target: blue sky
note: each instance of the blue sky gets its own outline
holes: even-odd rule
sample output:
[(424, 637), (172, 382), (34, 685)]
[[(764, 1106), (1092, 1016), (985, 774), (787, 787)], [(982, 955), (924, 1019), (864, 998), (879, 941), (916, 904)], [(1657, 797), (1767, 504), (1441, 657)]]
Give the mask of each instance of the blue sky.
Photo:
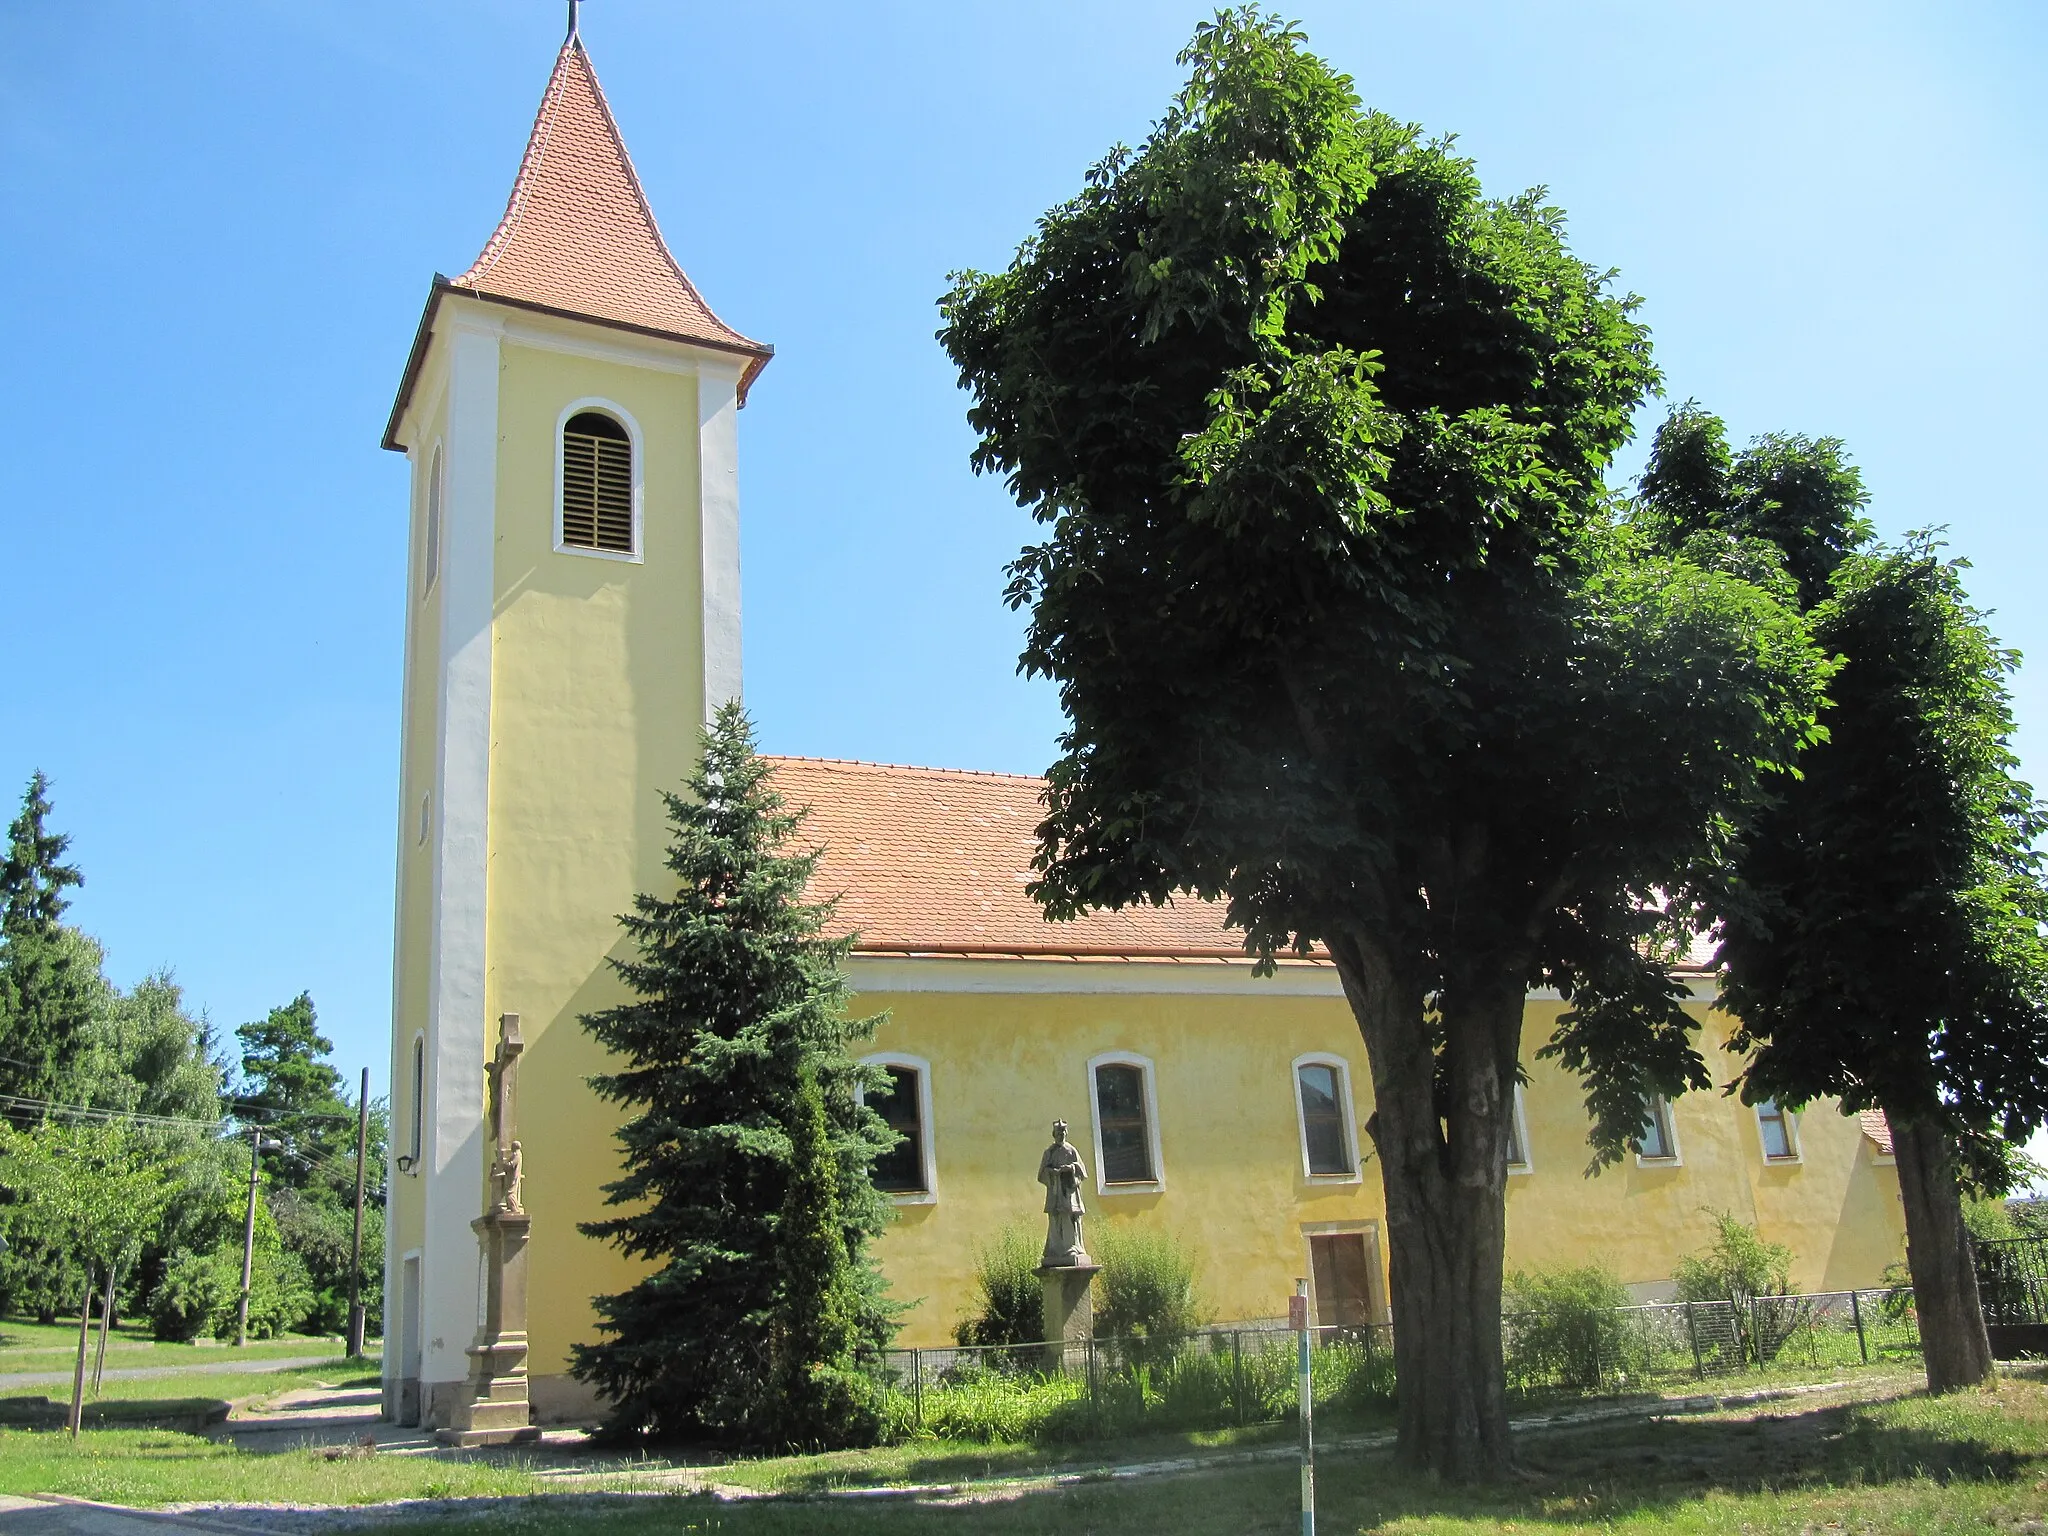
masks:
[[(0, 500), (0, 574), (10, 639), (0, 726), (0, 793), (43, 767), (89, 880), (74, 909), (124, 984), (166, 965), (224, 1030), (310, 988), (345, 1066), (385, 1074), (405, 516), (402, 462), (375, 446), (431, 273), (462, 270), (499, 216), (563, 23), (559, 0), (274, 0), (0, 4), (0, 402), (16, 428)], [(1045, 766), (1059, 719), (1048, 689), (1013, 677), (1019, 622), (1000, 605), (1001, 569), (1029, 528), (998, 486), (971, 476), (961, 397), (931, 335), (948, 271), (997, 264), (1110, 144), (1140, 139), (1180, 80), (1173, 56), (1207, 8), (1192, 4), (699, 4), (587, 0), (584, 36), (673, 250), (726, 320), (779, 348), (740, 423), (748, 698), (771, 750), (1025, 771)], [(1569, 212), (1575, 246), (1643, 296), (1673, 397), (1698, 396), (1744, 437), (1771, 429), (1841, 434), (1867, 473), (1883, 531), (1946, 523), (2003, 638), (2031, 653), (2048, 647), (2037, 476), (2044, 305), (2044, 10), (2036, 4), (1354, 1), (1288, 7), (1372, 104), (1460, 138), (1496, 192), (1542, 182)], [(2044, 692), (2033, 670), (2018, 681), (2023, 750), (2042, 774)]]

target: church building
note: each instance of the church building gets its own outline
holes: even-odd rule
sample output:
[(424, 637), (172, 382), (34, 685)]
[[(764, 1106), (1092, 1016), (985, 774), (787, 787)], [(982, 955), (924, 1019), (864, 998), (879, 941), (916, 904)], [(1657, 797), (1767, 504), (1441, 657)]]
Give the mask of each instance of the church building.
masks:
[[(633, 1266), (580, 1231), (617, 1172), (617, 1111), (587, 1086), (607, 1061), (578, 1019), (622, 998), (608, 959), (628, 952), (616, 915), (667, 880), (662, 792), (680, 785), (710, 713), (741, 693), (738, 414), (773, 352), (720, 320), (664, 243), (584, 47), (573, 29), (555, 63), (500, 226), (460, 277), (434, 278), (383, 441), (408, 458), (411, 487), (394, 973), (384, 1381), (388, 1414), (444, 1426), (464, 1391), (485, 1294), (478, 1219), (491, 1195), (485, 1080), (502, 1013), (518, 1014), (525, 1044), (519, 1101), (531, 1401), (540, 1420), (589, 1418), (596, 1404), (566, 1372), (571, 1344), (595, 1337), (591, 1297), (632, 1283)], [(870, 1050), (894, 1086), (880, 1109), (906, 1140), (877, 1170), (897, 1209), (878, 1255), (904, 1312), (903, 1344), (944, 1344), (969, 1303), (975, 1247), (1011, 1221), (1042, 1221), (1034, 1170), (1052, 1121), (1066, 1118), (1087, 1169), (1089, 1221), (1161, 1226), (1195, 1254), (1203, 1296), (1219, 1321), (1274, 1317), (1304, 1275), (1320, 1321), (1385, 1320), (1383, 1205), (1366, 1133), (1372, 1090), (1359, 1035), (1329, 964), (1296, 958), (1260, 979), (1216, 908), (1197, 901), (1048, 925), (1025, 895), (1042, 784), (1024, 776), (783, 757), (776, 782), (823, 850), (816, 895), (840, 895), (857, 1014), (889, 1013)], [(1803, 1289), (1871, 1286), (1902, 1252), (1902, 1216), (1884, 1122), (1815, 1105), (1797, 1116), (1711, 1092), (1648, 1105), (1637, 1153), (1592, 1179), (1578, 1082), (1535, 1057), (1563, 1004), (1530, 995), (1508, 1201), (1510, 1265), (1605, 1262), (1649, 1298), (1727, 1210), (1792, 1248)], [(1736, 1073), (1704, 973), (1693, 1000), (1717, 1084)]]

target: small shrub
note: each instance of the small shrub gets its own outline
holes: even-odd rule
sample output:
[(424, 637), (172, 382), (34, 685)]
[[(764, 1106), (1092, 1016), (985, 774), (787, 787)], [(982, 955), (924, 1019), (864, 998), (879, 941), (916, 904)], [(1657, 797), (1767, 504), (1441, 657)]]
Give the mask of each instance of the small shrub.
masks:
[(1741, 1222), (1730, 1213), (1709, 1211), (1718, 1226), (1716, 1239), (1708, 1248), (1679, 1260), (1673, 1274), (1679, 1301), (1727, 1301), (1743, 1307), (1754, 1297), (1790, 1295), (1792, 1289), (1789, 1274), (1794, 1255), (1788, 1246), (1764, 1241), (1755, 1227)]
[(988, 1241), (975, 1246), (975, 1288), (972, 1312), (955, 1326), (955, 1341), (963, 1345), (994, 1346), (1036, 1343), (1043, 1338), (1043, 1290), (1036, 1268), (1043, 1253), (1029, 1223), (1016, 1222), (999, 1229)]
[(1193, 1258), (1171, 1234), (1153, 1228), (1103, 1224), (1095, 1255), (1103, 1268), (1095, 1289), (1094, 1331), (1097, 1337), (1128, 1340), (1131, 1360), (1147, 1366), (1168, 1360), (1207, 1319), (1199, 1298)]
[(211, 1336), (223, 1315), (232, 1318), (239, 1296), (239, 1267), (223, 1249), (201, 1255), (182, 1249), (170, 1259), (163, 1277), (150, 1298), (148, 1314), (155, 1339), (171, 1342), (189, 1342), (202, 1336)]
[(1530, 1271), (1516, 1270), (1508, 1276), (1504, 1301), (1506, 1342), (1505, 1363), (1508, 1376), (1523, 1392), (1558, 1387), (1597, 1391), (1606, 1374), (1628, 1370), (1629, 1338), (1620, 1309), (1632, 1302), (1626, 1287), (1613, 1272), (1595, 1263), (1582, 1266)]

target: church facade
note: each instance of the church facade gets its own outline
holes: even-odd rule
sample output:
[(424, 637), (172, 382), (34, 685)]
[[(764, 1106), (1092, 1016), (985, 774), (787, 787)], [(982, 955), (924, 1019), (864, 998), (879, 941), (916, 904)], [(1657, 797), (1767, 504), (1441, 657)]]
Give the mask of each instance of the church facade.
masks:
[[(585, 1417), (595, 1405), (566, 1372), (570, 1346), (595, 1334), (591, 1297), (631, 1283), (633, 1268), (579, 1231), (616, 1173), (616, 1111), (586, 1085), (606, 1061), (578, 1019), (620, 998), (608, 959), (625, 953), (616, 915), (666, 879), (661, 793), (683, 780), (710, 711), (741, 692), (737, 413), (772, 351), (720, 321), (673, 258), (656, 225), (581, 41), (572, 33), (557, 59), (502, 222), (462, 276), (434, 279), (385, 435), (412, 472), (392, 1032), (392, 1151), (386, 1261), (385, 1405), (402, 1421), (445, 1424), (467, 1381), (483, 1295), (483, 1252), (473, 1224), (489, 1198), (485, 1071), (505, 1012), (522, 1019), (521, 1138), (532, 1400), (541, 1419)], [(1088, 1221), (1159, 1224), (1196, 1254), (1206, 1301), (1220, 1320), (1273, 1317), (1305, 1275), (1321, 1320), (1385, 1318), (1383, 1210), (1370, 1152), (1371, 1079), (1333, 968), (1310, 958), (1259, 979), (1213, 908), (1197, 902), (1047, 925), (1025, 896), (1040, 786), (1034, 778), (812, 759), (776, 759), (777, 784), (824, 848), (817, 894), (839, 894), (859, 1015), (888, 1014), (866, 1050), (890, 1075), (881, 1110), (905, 1140), (877, 1171), (897, 1210), (879, 1249), (912, 1345), (948, 1342), (971, 1293), (974, 1246), (1013, 1220), (1043, 1221), (1034, 1170), (1052, 1121), (1065, 1118), (1085, 1166)], [(1509, 1262), (1529, 1266), (1603, 1259), (1648, 1296), (1711, 1234), (1711, 1210), (1729, 1210), (1793, 1249), (1805, 1289), (1872, 1285), (1901, 1251), (1902, 1220), (1883, 1122), (1845, 1118), (1818, 1104), (1797, 1117), (1709, 1092), (1648, 1106), (1640, 1152), (1590, 1181), (1581, 1093), (1566, 1073), (1534, 1059), (1562, 1004), (1531, 995), (1509, 1191)], [(1717, 1084), (1735, 1073), (1704, 975), (1694, 996)]]

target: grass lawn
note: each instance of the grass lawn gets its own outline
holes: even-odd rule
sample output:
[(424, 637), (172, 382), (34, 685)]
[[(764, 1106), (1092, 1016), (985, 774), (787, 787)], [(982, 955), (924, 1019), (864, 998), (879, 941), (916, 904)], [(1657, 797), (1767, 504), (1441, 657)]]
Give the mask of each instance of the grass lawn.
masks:
[[(240, 1359), (317, 1356), (338, 1348), (332, 1338), (287, 1335), (277, 1339), (253, 1341), (242, 1350), (213, 1340), (202, 1344), (157, 1343), (144, 1325), (117, 1324), (109, 1339), (105, 1367), (109, 1371), (185, 1364), (225, 1363)], [(52, 1326), (12, 1317), (0, 1321), (0, 1375), (68, 1370), (74, 1361), (79, 1326), (76, 1317)], [(96, 1321), (88, 1353), (88, 1370), (98, 1341)]]
[[(2009, 1380), (1994, 1390), (1934, 1401), (1923, 1398), (1601, 1426), (1522, 1442), (1523, 1479), (1510, 1488), (1475, 1492), (1442, 1488), (1396, 1474), (1384, 1454), (1330, 1458), (1319, 1468), (1320, 1531), (1415, 1536), (1596, 1532), (1628, 1536), (1743, 1536), (1834, 1531), (1938, 1533), (2040, 1531), (2048, 1508), (2048, 1389), (2036, 1380)], [(950, 1502), (823, 1500), (723, 1505), (696, 1496), (517, 1503), (491, 1512), (492, 1531), (632, 1536), (658, 1533), (769, 1536), (955, 1533), (959, 1536), (1252, 1536), (1297, 1531), (1295, 1468), (1281, 1461), (1174, 1478), (984, 1491)], [(380, 1536), (441, 1529), (444, 1521), (380, 1524)]]
[(54, 1493), (137, 1506), (206, 1501), (352, 1504), (411, 1498), (524, 1494), (541, 1487), (522, 1464), (500, 1459), (445, 1460), (423, 1457), (376, 1456), (329, 1461), (306, 1449), (259, 1455), (175, 1432), (113, 1430), (83, 1433), (75, 1443), (62, 1433), (0, 1430), (0, 1494)]

